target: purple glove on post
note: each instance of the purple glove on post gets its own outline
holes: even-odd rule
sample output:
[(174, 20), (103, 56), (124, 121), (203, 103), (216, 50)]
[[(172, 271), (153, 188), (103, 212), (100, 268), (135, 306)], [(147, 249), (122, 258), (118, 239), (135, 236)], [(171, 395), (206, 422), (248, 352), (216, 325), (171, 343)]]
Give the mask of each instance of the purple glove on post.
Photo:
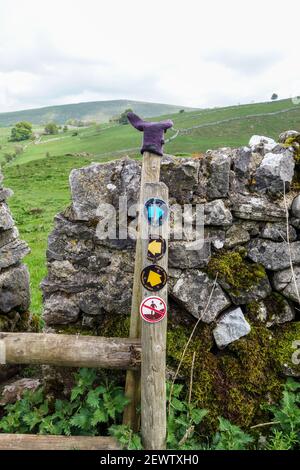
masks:
[(163, 156), (163, 151), (162, 147), (164, 142), (163, 136), (165, 131), (173, 126), (173, 121), (169, 120), (158, 122), (148, 122), (144, 121), (135, 114), (130, 111), (127, 115), (129, 122), (138, 130), (144, 132), (143, 143), (141, 153), (148, 152), (161, 156)]

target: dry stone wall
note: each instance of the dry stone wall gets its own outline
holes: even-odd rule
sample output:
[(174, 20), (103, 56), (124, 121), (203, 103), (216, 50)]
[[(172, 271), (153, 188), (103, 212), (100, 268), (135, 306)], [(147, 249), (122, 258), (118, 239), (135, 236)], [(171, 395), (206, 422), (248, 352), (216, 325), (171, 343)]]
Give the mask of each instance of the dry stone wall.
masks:
[(27, 268), (21, 261), (24, 256), (30, 252), (28, 245), (24, 241), (20, 240), (18, 230), (15, 225), (10, 211), (7, 202), (8, 197), (12, 195), (12, 191), (3, 187), (3, 176), (0, 169), (0, 331), (13, 331), (25, 328), (29, 316), (28, 311), (30, 301), (29, 278), (29, 273)]
[[(220, 148), (194, 158), (177, 158), (165, 155), (161, 163), (161, 178), (169, 187), (171, 204), (200, 204), (204, 209), (205, 243), (201, 250), (190, 250), (191, 240), (170, 240), (170, 297), (187, 317), (201, 318), (204, 323), (214, 323), (213, 335), (219, 349), (249, 333), (249, 311), (257, 310), (255, 320), (270, 326), (296, 319), (295, 307), (299, 301), (300, 279), (300, 197), (297, 193), (295, 147), (284, 142), (292, 135), (290, 131), (280, 136), (278, 143), (266, 137), (252, 136), (248, 146), (236, 149)], [(94, 164), (71, 172), (70, 179), (72, 205), (55, 218), (55, 227), (49, 238), (47, 255), (49, 274), (42, 284), (44, 295), (44, 317), (46, 325), (62, 331), (70, 326), (101, 332), (101, 325), (108, 316), (126, 316), (130, 311), (135, 241), (129, 236), (124, 240), (99, 240), (96, 233), (97, 224), (101, 216), (98, 212), (99, 204), (110, 203), (118, 210), (119, 196), (127, 196), (129, 207), (138, 201), (141, 166), (139, 161), (125, 158), (105, 164)], [(205, 308), (216, 276), (217, 280), (209, 308)], [(291, 260), (295, 266), (294, 279), (290, 268)], [(135, 222), (129, 213), (129, 222)]]
[[(16, 227), (7, 203), (7, 199), (13, 194), (11, 190), (3, 187), (3, 176), (0, 168), (0, 332), (26, 331), (29, 326), (30, 320), (29, 308), (30, 300), (29, 273), (26, 265), (22, 264), (22, 258), (31, 251), (25, 242), (20, 240), (18, 230)], [(0, 383), (15, 375), (19, 371), (19, 366), (14, 366), (0, 365)]]
[[(181, 365), (179, 380), (189, 383), (191, 366), (194, 372), (193, 397), (199, 407), (209, 409), (208, 428), (217, 426), (217, 416), (223, 416), (242, 426), (247, 426), (268, 420), (263, 414), (261, 404), (279, 400), (285, 376), (300, 376), (300, 325), (299, 302), (300, 278), (300, 170), (300, 133), (290, 131), (280, 136), (278, 143), (266, 137), (252, 136), (248, 146), (236, 149), (226, 148), (210, 151), (193, 158), (177, 158), (165, 155), (161, 162), (161, 179), (169, 186), (170, 204), (182, 207), (186, 204), (198, 205), (203, 211), (205, 243), (199, 251), (192, 244), (193, 239), (188, 232), (179, 240), (171, 237), (169, 245), (169, 294), (167, 358), (169, 367), (168, 376), (173, 376), (195, 322), (201, 319)], [(72, 171), (70, 177), (72, 205), (55, 217), (55, 227), (49, 238), (47, 254), (48, 274), (42, 283), (46, 331), (96, 334), (110, 336), (127, 336), (131, 302), (135, 250), (134, 231), (136, 215), (132, 206), (127, 214), (130, 230), (127, 239), (101, 240), (97, 235), (97, 227), (104, 214), (99, 209), (99, 204), (110, 204), (118, 210), (120, 196), (127, 196), (129, 206), (138, 202), (141, 168), (141, 162), (127, 158), (104, 164), (94, 164)], [(118, 218), (127, 216), (124, 208)], [(175, 216), (173, 212), (171, 219), (172, 229)], [(186, 218), (194, 221), (194, 216), (190, 214)], [(196, 355), (192, 365), (194, 351)]]

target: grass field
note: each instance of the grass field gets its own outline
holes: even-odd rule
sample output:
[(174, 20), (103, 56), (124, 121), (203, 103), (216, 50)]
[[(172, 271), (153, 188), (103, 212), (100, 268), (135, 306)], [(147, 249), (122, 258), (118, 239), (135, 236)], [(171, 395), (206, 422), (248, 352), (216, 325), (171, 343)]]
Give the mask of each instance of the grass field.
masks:
[[(25, 260), (29, 267), (31, 275), (32, 303), (31, 308), (34, 313), (41, 313), (41, 294), (39, 285), (46, 272), (45, 255), (48, 235), (52, 229), (54, 215), (67, 206), (70, 200), (68, 178), (71, 169), (86, 165), (93, 161), (103, 162), (129, 153), (135, 156), (139, 155), (138, 150), (129, 151), (123, 150), (139, 147), (142, 136), (129, 126), (110, 126), (104, 124), (78, 130), (78, 136), (73, 136), (73, 130), (54, 136), (43, 136), (40, 144), (30, 143), (14, 161), (3, 166), (5, 185), (14, 190), (14, 196), (10, 199), (9, 204), (23, 239), (27, 241), (32, 251)], [(296, 106), (288, 99), (275, 102), (196, 111), (164, 116), (173, 118), (175, 129), (186, 129), (196, 126), (202, 126), (191, 130), (185, 135), (180, 135), (165, 146), (165, 153), (192, 153), (222, 146), (233, 146), (246, 145), (253, 134), (262, 134), (276, 138), (280, 132), (289, 129), (300, 129), (300, 105)], [(0, 162), (4, 162), (5, 153), (13, 151), (16, 144), (9, 142), (10, 128), (0, 128)], [(66, 156), (67, 153), (82, 153), (83, 151), (92, 155), (84, 157)], [(168, 133), (167, 137), (174, 135), (173, 131)]]

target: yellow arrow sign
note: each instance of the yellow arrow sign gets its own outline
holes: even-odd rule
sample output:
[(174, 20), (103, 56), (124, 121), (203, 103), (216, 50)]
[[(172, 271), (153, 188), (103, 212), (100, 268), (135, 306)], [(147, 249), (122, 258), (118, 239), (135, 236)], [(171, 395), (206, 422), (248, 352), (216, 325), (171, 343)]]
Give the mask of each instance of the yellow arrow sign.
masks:
[(148, 250), (151, 254), (155, 256), (157, 254), (161, 254), (162, 246), (161, 242), (159, 241), (154, 240), (150, 242), (148, 246)]
[(147, 282), (153, 287), (160, 284), (161, 282), (161, 275), (153, 271), (150, 271), (148, 277)]
[(141, 275), (141, 281), (144, 288), (153, 292), (160, 290), (166, 285), (167, 281), (167, 274), (163, 268), (157, 265), (149, 265), (151, 266), (147, 266), (142, 270)]

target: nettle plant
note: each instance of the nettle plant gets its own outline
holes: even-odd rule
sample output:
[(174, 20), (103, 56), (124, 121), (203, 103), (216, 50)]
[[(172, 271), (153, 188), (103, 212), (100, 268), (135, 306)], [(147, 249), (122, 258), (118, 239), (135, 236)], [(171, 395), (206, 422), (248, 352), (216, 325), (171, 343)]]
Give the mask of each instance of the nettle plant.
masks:
[(101, 431), (106, 431), (109, 426), (120, 422), (123, 410), (128, 402), (122, 387), (117, 386), (113, 383), (99, 384), (96, 372), (91, 369), (82, 368), (75, 375), (76, 383), (71, 393), (70, 400), (61, 400), (57, 398), (54, 402), (46, 397), (43, 387), (34, 392), (26, 391), (22, 399), (13, 404), (9, 404), (5, 408), (6, 415), (0, 420), (0, 430), (4, 432), (38, 433), (43, 434), (84, 435), (91, 436), (101, 434)]
[(183, 449), (224, 450), (246, 450), (250, 449), (273, 450), (296, 450), (300, 449), (300, 383), (290, 378), (285, 383), (283, 390), (282, 398), (278, 404), (274, 405), (264, 405), (263, 409), (269, 412), (272, 417), (269, 422), (259, 424), (246, 432), (223, 417), (219, 417), (219, 428), (215, 435), (208, 438), (198, 433), (199, 425), (208, 413), (208, 411), (195, 408), (195, 405), (186, 403), (179, 398), (182, 393), (183, 386), (179, 385), (174, 386), (171, 400), (170, 411), (168, 421), (168, 447), (174, 449)]
[(167, 443), (168, 448), (176, 450), (177, 449), (191, 449), (195, 450), (203, 448), (202, 439), (203, 441), (203, 436), (199, 435), (196, 429), (203, 419), (208, 414), (208, 410), (196, 408), (193, 403), (189, 403), (181, 399), (183, 389), (183, 385), (179, 384), (172, 384), (167, 383), (167, 395), (168, 399), (167, 406), (168, 417), (167, 426), (168, 430)]
[(263, 407), (265, 409), (273, 414), (272, 426), (271, 431), (267, 439), (266, 438), (265, 448), (269, 450), (285, 450), (300, 449), (300, 383), (290, 378), (287, 381), (285, 385), (281, 401), (276, 405), (267, 405)]
[[(99, 384), (99, 378), (95, 370), (82, 368), (75, 375), (75, 385), (72, 390), (69, 400), (52, 399), (47, 397), (42, 387), (34, 392), (26, 391), (22, 399), (13, 404), (5, 405), (4, 410), (4, 415), (0, 421), (0, 431), (10, 433), (33, 433), (59, 435), (112, 435), (119, 441), (122, 447), (131, 450), (142, 449), (141, 436), (130, 431), (130, 428), (121, 424), (123, 411), (128, 401), (124, 394), (124, 389), (108, 380), (103, 380)], [(201, 424), (208, 414), (208, 410), (198, 408), (193, 402), (185, 400), (184, 386), (177, 384), (167, 384), (167, 394), (169, 398), (167, 403), (168, 427), (167, 448), (174, 450), (246, 450), (250, 449), (273, 450), (285, 450), (300, 449), (300, 383), (292, 379), (288, 379), (284, 387), (281, 401), (275, 405), (264, 405), (263, 409), (271, 414), (270, 421), (258, 425), (246, 432), (223, 417), (219, 417), (219, 430), (212, 436), (208, 436), (201, 433)]]

